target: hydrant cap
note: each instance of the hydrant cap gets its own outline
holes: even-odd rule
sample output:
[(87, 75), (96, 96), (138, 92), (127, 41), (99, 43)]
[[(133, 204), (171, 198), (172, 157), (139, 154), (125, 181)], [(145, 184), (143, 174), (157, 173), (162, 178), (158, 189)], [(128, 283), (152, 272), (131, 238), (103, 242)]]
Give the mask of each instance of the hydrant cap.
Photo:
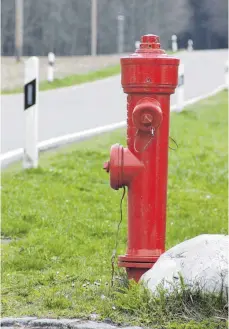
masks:
[(144, 43), (150, 42), (155, 43), (159, 43), (159, 37), (156, 35), (150, 34), (146, 34), (148, 35), (144, 35), (141, 37), (141, 41)]
[(169, 55), (161, 48), (160, 39), (157, 35), (151, 34), (146, 34), (141, 37), (141, 41), (135, 52), (120, 59), (121, 65), (121, 82), (124, 92), (128, 94), (130, 93), (157, 94), (173, 94), (178, 82), (177, 74), (179, 62), (180, 60), (171, 55)]
[(143, 35), (141, 38), (141, 42), (139, 48), (140, 49), (136, 49), (136, 52), (146, 52), (144, 51), (150, 52), (148, 51), (152, 52), (165, 53), (164, 50), (160, 49), (161, 48), (160, 44), (160, 40), (158, 36), (153, 34), (146, 34), (148, 35)]

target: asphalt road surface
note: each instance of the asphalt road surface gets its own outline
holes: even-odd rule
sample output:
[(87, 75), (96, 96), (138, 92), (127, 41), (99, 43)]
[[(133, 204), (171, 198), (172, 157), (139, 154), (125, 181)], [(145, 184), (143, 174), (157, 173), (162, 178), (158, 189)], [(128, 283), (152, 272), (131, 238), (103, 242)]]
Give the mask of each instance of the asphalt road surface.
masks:
[[(81, 85), (65, 88), (52, 90), (39, 93), (39, 141), (43, 141), (55, 137), (70, 133), (79, 132), (88, 129), (119, 122), (126, 119), (126, 96), (121, 89), (120, 76), (116, 76), (110, 78)], [(211, 50), (207, 51), (182, 52), (176, 55), (184, 63), (185, 73), (185, 100), (193, 98), (212, 91), (220, 85), (224, 83), (224, 71), (228, 53), (227, 50)], [(1, 154), (24, 146), (23, 94), (16, 94), (14, 95), (2, 95), (1, 100)], [(171, 102), (175, 105), (175, 97), (173, 94)]]

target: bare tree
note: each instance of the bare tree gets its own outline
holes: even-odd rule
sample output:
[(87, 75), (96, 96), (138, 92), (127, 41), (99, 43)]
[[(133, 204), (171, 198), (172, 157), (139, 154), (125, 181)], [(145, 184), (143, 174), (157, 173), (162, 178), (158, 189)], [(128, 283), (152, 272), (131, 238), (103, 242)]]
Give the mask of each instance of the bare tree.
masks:
[(190, 29), (194, 43), (195, 47), (202, 49), (209, 48), (228, 47), (228, 22), (227, 18), (228, 12), (228, 4), (227, 0), (189, 0), (190, 5), (191, 9), (191, 13)]
[(212, 30), (212, 32), (219, 36), (222, 36), (228, 29), (228, 0), (210, 0), (212, 1), (206, 0), (202, 0), (204, 8), (208, 16), (208, 19), (207, 24), (208, 28)]
[(1, 50), (3, 54), (14, 55), (14, 42), (15, 22), (15, 15), (14, 17), (15, 9), (15, 0), (9, 0), (5, 1), (2, 1), (1, 4)]
[[(171, 48), (171, 36), (174, 34), (178, 35), (187, 29), (190, 23), (190, 18), (191, 18), (189, 2), (185, 0), (167, 1), (169, 0), (154, 0), (154, 6), (152, 6), (152, 13), (151, 19), (149, 18), (147, 22), (147, 26), (149, 30), (154, 30), (160, 37), (162, 44), (165, 48)], [(149, 11), (148, 15), (151, 14)]]

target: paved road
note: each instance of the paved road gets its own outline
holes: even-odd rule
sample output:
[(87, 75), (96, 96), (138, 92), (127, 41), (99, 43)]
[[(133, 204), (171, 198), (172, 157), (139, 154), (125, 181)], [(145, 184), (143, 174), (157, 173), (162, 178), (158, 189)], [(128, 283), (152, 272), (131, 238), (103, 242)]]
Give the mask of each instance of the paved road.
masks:
[[(122, 121), (126, 119), (126, 96), (121, 89), (120, 76), (114, 77), (82, 85), (50, 91), (40, 92), (39, 97), (39, 142), (53, 137), (57, 137), (64, 134), (76, 132)], [(227, 50), (213, 50), (209, 51), (196, 51), (191, 53), (183, 52), (178, 55), (185, 67), (185, 90), (186, 100), (211, 91), (220, 85), (224, 83), (224, 68), (227, 57)], [(23, 107), (23, 94), (7, 95), (2, 96), (1, 131), (1, 152), (4, 153), (11, 150), (23, 147), (24, 136)], [(172, 104), (176, 103), (174, 95), (172, 97)]]

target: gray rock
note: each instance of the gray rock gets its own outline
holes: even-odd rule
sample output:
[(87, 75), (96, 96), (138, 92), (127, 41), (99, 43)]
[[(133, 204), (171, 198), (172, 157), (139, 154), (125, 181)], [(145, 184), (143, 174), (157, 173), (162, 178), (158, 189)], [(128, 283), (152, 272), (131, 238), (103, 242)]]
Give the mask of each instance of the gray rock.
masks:
[(49, 328), (56, 329), (64, 328), (71, 329), (142, 329), (144, 328), (133, 326), (123, 326), (125, 327), (113, 325), (104, 322), (86, 321), (79, 319), (40, 319), (33, 317), (25, 317), (23, 318), (5, 318), (1, 319), (1, 328), (4, 329), (32, 329), (51, 329)]
[(34, 327), (53, 327), (57, 328), (68, 327), (70, 326), (73, 327), (78, 323), (81, 321), (78, 319), (37, 319), (35, 320), (30, 322), (30, 325)]
[(81, 323), (74, 325), (74, 328), (79, 329), (116, 329), (118, 328), (114, 326), (106, 323), (90, 321), (88, 321), (84, 323)]
[(35, 320), (30, 322), (30, 325), (34, 327), (59, 327), (63, 326), (63, 325), (60, 320), (56, 319), (37, 319)]
[[(132, 326), (128, 327), (122, 327), (119, 329), (142, 329), (142, 327), (135, 326)], [(116, 329), (117, 329), (117, 328), (116, 327)]]
[(1, 327), (19, 326), (22, 326), (27, 324), (33, 320), (38, 319), (35, 317), (25, 317), (17, 318), (5, 317), (7, 318), (2, 318), (0, 322), (1, 323)]
[(159, 285), (163, 286), (168, 292), (173, 291), (175, 287), (180, 287), (180, 275), (183, 277), (184, 283), (192, 288), (198, 286), (202, 291), (219, 293), (223, 288), (223, 294), (227, 296), (228, 286), (228, 235), (207, 234), (203, 234), (192, 239), (182, 242), (164, 253), (159, 259), (155, 265), (141, 277), (140, 281), (149, 288), (152, 292), (156, 292)]
[(91, 313), (93, 314), (90, 314), (90, 320), (96, 320), (97, 319), (99, 315), (95, 313)]

